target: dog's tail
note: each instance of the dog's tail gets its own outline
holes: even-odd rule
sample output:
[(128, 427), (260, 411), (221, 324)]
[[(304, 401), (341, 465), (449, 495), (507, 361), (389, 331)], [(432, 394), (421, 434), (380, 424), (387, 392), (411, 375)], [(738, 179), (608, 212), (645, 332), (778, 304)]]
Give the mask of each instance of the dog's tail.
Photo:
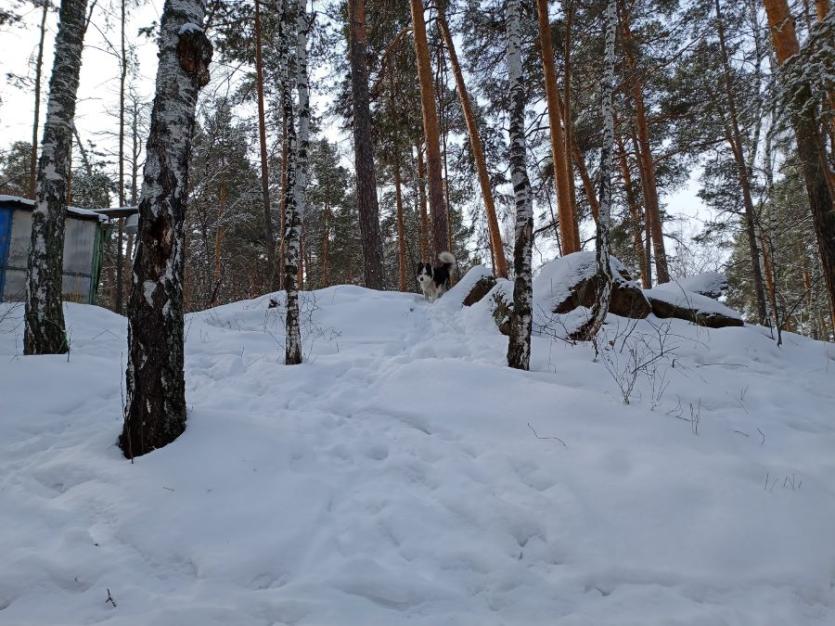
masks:
[(454, 256), (448, 251), (443, 251), (438, 254), (438, 258), (443, 265), (447, 266), (454, 266), (456, 262)]

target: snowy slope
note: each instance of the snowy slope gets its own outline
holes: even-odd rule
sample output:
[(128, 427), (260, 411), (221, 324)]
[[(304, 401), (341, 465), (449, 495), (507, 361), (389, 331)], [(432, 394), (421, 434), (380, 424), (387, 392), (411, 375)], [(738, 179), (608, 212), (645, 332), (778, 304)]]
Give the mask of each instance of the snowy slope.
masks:
[[(304, 295), (306, 364), (290, 368), (280, 365), (281, 311), (267, 309), (267, 296), (187, 317), (188, 431), (172, 445), (129, 464), (113, 444), (120, 430), (120, 392), (125, 351), (125, 320), (95, 306), (67, 305), (71, 357), (21, 357), (20, 309), (0, 324), (0, 625), (80, 624), (177, 626), (240, 625), (436, 626), (511, 625), (835, 625), (835, 347), (786, 334), (780, 350), (759, 326), (708, 331), (677, 320), (611, 321), (606, 332), (622, 350), (594, 362), (591, 347), (538, 336), (530, 374), (504, 367), (505, 339), (497, 333), (484, 304), (459, 311), (454, 291), (432, 307), (416, 296), (340, 286)], [(640, 342), (663, 345), (668, 355), (653, 362), (655, 374), (638, 376), (627, 407), (618, 385), (630, 353), (643, 354)]]

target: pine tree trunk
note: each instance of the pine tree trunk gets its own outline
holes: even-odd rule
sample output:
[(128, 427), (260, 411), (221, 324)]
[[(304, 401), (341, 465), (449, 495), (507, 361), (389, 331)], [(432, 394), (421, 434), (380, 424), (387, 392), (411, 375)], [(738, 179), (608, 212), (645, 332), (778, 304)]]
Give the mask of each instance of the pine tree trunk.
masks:
[(503, 245), (485, 157), (472, 106), (466, 87), (453, 41), (443, 11), (438, 12), (438, 25), (447, 49), (466, 125), (486, 212), (491, 251), (493, 256), (495, 273), (497, 277), (508, 278), (508, 268)]
[(551, 144), (559, 222), (559, 230), (564, 255), (579, 251), (579, 241), (575, 234), (575, 226), (576, 216), (574, 208), (571, 204), (570, 187), (568, 181), (570, 174), (570, 166), (565, 150), (565, 136), (563, 130), (563, 116), (556, 76), (547, 0), (536, 0), (540, 51), (543, 68), (549, 122), (551, 133)]
[(633, 245), (639, 264), (641, 273), (642, 287), (646, 289), (652, 287), (648, 269), (648, 262), (643, 245), (641, 229), (641, 209), (638, 203), (634, 188), (626, 150), (621, 138), (618, 134), (618, 143), (619, 163), (624, 183), (624, 188), (632, 222), (632, 229)]
[(379, 215), (371, 127), (368, 80), (367, 49), (367, 37), (365, 17), (365, 0), (348, 0), (348, 14), (350, 25), (350, 43), (349, 47), (353, 104), (353, 128), (358, 207), (364, 264), (364, 278), (366, 287), (374, 289), (385, 289), (385, 280), (383, 265), (382, 239), (380, 234)]
[(184, 245), (184, 220), (188, 196), (189, 162), (198, 92), (209, 80), (208, 68), (212, 55), (212, 47), (202, 29), (206, 0), (166, 0), (161, 20), (159, 62), (139, 210), (139, 226), (128, 310), (128, 336), (129, 358), (126, 376), (126, 402), (120, 446), (126, 457), (133, 458), (166, 445), (178, 437), (186, 428), (182, 278)]
[[(647, 212), (645, 206), (644, 215), (644, 255), (646, 259), (646, 281), (650, 287), (652, 284), (652, 263), (653, 253), (652, 230), (649, 213)], [(642, 163), (640, 159), (640, 151), (637, 137), (635, 133), (634, 127), (630, 127), (630, 139), (637, 158), (637, 162), (639, 177), (643, 183), (643, 172)]]
[(765, 276), (769, 299), (769, 304), (771, 311), (771, 319), (775, 328), (779, 326), (778, 315), (778, 309), (776, 293), (776, 278), (775, 269), (771, 261), (771, 253), (772, 245), (769, 237), (762, 231), (760, 239), (762, 243), (763, 261), (765, 272)]
[(46, 21), (50, 4), (47, 0), (44, 0), (43, 3), (40, 27), (40, 35), (37, 58), (35, 68), (35, 88), (33, 126), (28, 185), (28, 193), (30, 198), (36, 199), (38, 133), (40, 112), (43, 59), (46, 29), (45, 23)]
[(276, 245), (272, 219), (269, 186), (269, 171), (266, 132), (262, 49), (262, 30), (260, 8), (261, 0), (255, 0), (254, 27), (255, 49), (256, 81), (258, 120), (259, 144), (261, 183), (261, 196), (264, 225), (264, 235), (269, 278), (268, 283), (270, 289), (274, 289), (276, 285), (275, 277), (278, 270), (275, 257), (275, 251)]
[[(831, 90), (827, 94), (830, 112), (828, 133), (830, 142), (830, 155), (835, 154), (835, 91)], [(829, 0), (816, 0), (815, 4), (817, 20), (819, 22), (823, 22), (828, 14), (830, 9), (830, 5)], [(835, 174), (831, 174), (830, 179), (835, 183)]]
[(627, 67), (632, 76), (631, 87), (633, 102), (635, 109), (635, 121), (637, 133), (639, 169), (644, 198), (647, 221), (651, 234), (655, 260), (657, 278), (659, 283), (668, 283), (670, 279), (661, 218), (654, 159), (652, 155), (649, 130), (646, 115), (642, 84), (634, 52), (634, 42), (629, 25), (628, 17), (624, 17), (621, 27), (624, 38), (624, 49), (626, 53)]
[(599, 218), (600, 209), (598, 199), (590, 176), (587, 169), (583, 155), (575, 143), (572, 145), (573, 159), (581, 178), (585, 195), (589, 203), (593, 219), (596, 222)]
[(445, 250), (453, 250), (453, 226), (451, 216), (451, 207), (448, 165), (448, 141), (449, 127), (447, 115), (447, 102), (443, 95), (447, 92), (446, 69), (442, 56), (442, 50), (438, 46), (436, 63), (437, 69), (435, 87), (434, 91), (437, 96), (437, 106), (440, 122), (440, 133), (442, 149), (442, 176), (444, 195), (444, 204), (446, 208), (447, 222), (447, 240)]
[[(811, 98), (811, 88), (807, 83), (794, 90), (791, 116), (796, 138), (798, 154), (810, 203), (825, 282), (830, 302), (830, 316), (835, 329), (835, 209), (829, 171), (815, 109), (806, 105)], [(792, 17), (786, 0), (764, 0), (777, 60), (781, 66), (800, 51)]]
[(593, 340), (603, 325), (609, 309), (613, 280), (610, 263), (609, 244), (609, 233), (611, 216), (612, 194), (611, 180), (613, 166), (615, 66), (616, 0), (608, 0), (605, 16), (605, 57), (603, 81), (601, 86), (603, 98), (602, 115), (604, 125), (600, 172), (600, 214), (596, 227), (596, 256), (599, 287), (589, 320), (577, 332), (575, 336), (587, 340)]
[(421, 260), (425, 262), (431, 261), (429, 241), (429, 221), (426, 192), (426, 170), (421, 145), (416, 145), (417, 158), (418, 196), (420, 216), (420, 248)]
[(757, 304), (758, 320), (760, 324), (765, 324), (767, 320), (767, 314), (762, 272), (760, 265), (760, 255), (757, 243), (755, 221), (755, 212), (750, 183), (748, 167), (744, 153), (744, 148), (739, 125), (736, 104), (732, 86), (729, 57), (726, 45), (723, 20), (719, 0), (714, 0), (723, 70), (724, 88), (732, 134), (728, 139), (736, 163), (737, 175), (742, 193), (747, 237), (749, 241), (749, 253), (752, 270), (753, 284)]
[(414, 43), (419, 79), (424, 136), (426, 144), (429, 194), (429, 209), (432, 221), (432, 256), (436, 257), (441, 252), (448, 249), (449, 229), (447, 207), (445, 202), (440, 145), (440, 134), (435, 99), (424, 14), (423, 0), (410, 0), (413, 27)]
[(527, 371), (530, 367), (532, 319), (532, 250), (533, 228), (532, 191), (526, 168), (525, 125), (526, 90), (522, 69), (522, 0), (509, 0), (506, 17), (508, 45), (507, 56), (510, 97), (510, 164), (516, 211), (514, 253), (514, 267), (515, 277), (507, 357), (508, 366)]
[(24, 354), (45, 354), (66, 353), (68, 349), (62, 306), (62, 277), (65, 211), (69, 176), (71, 168), (70, 153), (85, 27), (87, 0), (62, 0), (59, 27), (55, 45), (55, 51), (37, 181), (36, 205), (32, 215), (31, 247), (29, 252), (25, 314)]
[[(564, 77), (563, 98), (561, 102), (561, 107), (565, 128), (565, 151), (567, 164), (569, 195), (573, 215), (574, 237), (578, 247), (582, 246), (579, 225), (580, 216), (577, 208), (576, 187), (573, 166), (574, 126), (572, 108), (572, 70), (573, 26), (574, 16), (576, 11), (573, 0), (566, 0), (562, 3), (565, 14), (565, 30), (563, 51), (564, 61)], [(593, 218), (597, 220), (597, 212)], [(589, 196), (594, 198), (594, 193)]]

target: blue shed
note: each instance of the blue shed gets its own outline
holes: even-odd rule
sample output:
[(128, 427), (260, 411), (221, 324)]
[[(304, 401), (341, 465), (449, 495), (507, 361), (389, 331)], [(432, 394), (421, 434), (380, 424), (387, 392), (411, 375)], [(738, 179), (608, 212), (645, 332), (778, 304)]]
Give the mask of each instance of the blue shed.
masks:
[[(106, 216), (95, 211), (71, 207), (67, 207), (65, 230), (62, 291), (64, 300), (94, 304), (102, 262), (102, 244), (104, 227), (109, 221)], [(29, 199), (13, 196), (0, 195), (0, 301), (19, 301), (25, 298), (27, 266), (31, 237), (32, 212), (36, 203)]]

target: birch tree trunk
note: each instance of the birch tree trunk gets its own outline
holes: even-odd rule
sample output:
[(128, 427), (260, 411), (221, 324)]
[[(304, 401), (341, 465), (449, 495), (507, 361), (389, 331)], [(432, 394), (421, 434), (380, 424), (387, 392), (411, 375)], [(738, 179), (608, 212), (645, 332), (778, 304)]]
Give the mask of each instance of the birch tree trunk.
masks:
[(448, 218), (442, 173), (442, 163), (440, 147), (440, 134), (428, 47), (423, 0), (410, 0), (414, 40), (420, 90), (423, 126), (426, 145), (429, 195), (429, 209), (432, 221), (432, 258), (448, 248), (449, 232)]
[(297, 0), (299, 3), (297, 21), (297, 47), (296, 51), (297, 67), (297, 86), (299, 117), (297, 171), (297, 204), (298, 226), (297, 236), (298, 240), (297, 290), (304, 290), (304, 274), (307, 263), (305, 256), (306, 249), (305, 245), (304, 220), (307, 208), (307, 188), (309, 177), (309, 153), (310, 121), (311, 111), (310, 106), (307, 45), (308, 38), (315, 14), (308, 14), (306, 8), (307, 0)]
[(265, 244), (268, 269), (268, 289), (275, 289), (275, 275), (277, 271), (275, 256), (276, 245), (272, 219), (269, 186), (269, 167), (268, 163), (265, 114), (264, 87), (262, 49), (262, 30), (260, 8), (261, 0), (255, 0), (254, 26), (255, 48), (256, 82), (258, 117), (259, 147), (261, 179), (261, 191), (263, 210)]
[(126, 375), (126, 402), (120, 446), (126, 457), (131, 458), (150, 452), (175, 440), (186, 428), (182, 279), (184, 243), (184, 220), (188, 195), (189, 165), (198, 91), (208, 83), (212, 47), (203, 30), (205, 0), (166, 0), (161, 20), (159, 62), (139, 210), (139, 223), (128, 312), (128, 339), (129, 357)]
[(33, 127), (30, 160), (28, 193), (30, 198), (36, 199), (37, 157), (38, 135), (40, 111), (43, 58), (45, 40), (46, 28), (45, 24), (47, 17), (50, 4), (49, 0), (43, 0), (43, 4), (40, 27), (40, 35), (35, 72), (35, 83), (34, 106)]
[(31, 247), (29, 252), (25, 314), (24, 354), (65, 354), (69, 348), (66, 335), (62, 306), (62, 283), (64, 228), (68, 180), (71, 168), (70, 153), (85, 28), (87, 0), (62, 0), (45, 124), (38, 171), (36, 205), (32, 215)]
[(568, 181), (571, 171), (565, 148), (566, 144), (563, 128), (563, 116), (556, 76), (548, 10), (548, 0), (536, 0), (537, 7), (540, 50), (544, 76), (549, 122), (551, 133), (551, 144), (554, 172), (554, 181), (557, 199), (560, 238), (562, 242), (563, 254), (569, 254), (580, 250), (579, 241), (575, 234), (575, 210), (571, 203), (570, 187)]
[(587, 340), (593, 340), (603, 325), (609, 309), (613, 279), (611, 270), (609, 248), (609, 232), (611, 217), (612, 193), (611, 181), (613, 162), (614, 136), (615, 45), (616, 26), (617, 22), (615, 0), (608, 0), (605, 16), (605, 51), (604, 74), (601, 87), (603, 96), (602, 109), (602, 116), (604, 124), (603, 141), (601, 152), (600, 181), (600, 213), (596, 230), (596, 257), (599, 280), (597, 296), (591, 312), (590, 319), (577, 332), (575, 336)]
[(494, 261), (494, 270), (497, 277), (508, 278), (508, 269), (492, 191), (481, 139), (478, 130), (471, 102), (466, 87), (454, 44), (443, 11), (439, 10), (438, 15), (438, 25), (448, 53), (460, 101), (466, 124), (472, 152), (487, 217), (489, 238)]
[(348, 16), (350, 24), (350, 57), (354, 123), (353, 127), (355, 164), (357, 184), (357, 197), (363, 253), (365, 286), (374, 289), (384, 289), (385, 285), (383, 266), (382, 240), (380, 235), (379, 214), (375, 174), (368, 85), (369, 75), (367, 61), (367, 36), (365, 18), (365, 0), (348, 0)]
[[(807, 104), (811, 98), (811, 88), (807, 82), (794, 89), (791, 117), (795, 132), (798, 154), (810, 203), (824, 278), (830, 301), (830, 316), (835, 329), (835, 206), (833, 202), (833, 191), (830, 185), (830, 175), (815, 109)], [(793, 19), (786, 0), (764, 0), (778, 65), (782, 66), (800, 51)]]
[(521, 50), (522, 38), (522, 0), (509, 0), (506, 13), (508, 78), (510, 94), (510, 164), (516, 211), (514, 253), (514, 267), (515, 277), (507, 356), (508, 366), (528, 371), (530, 364), (532, 317), (532, 252), (533, 226), (532, 191), (526, 168), (525, 124), (526, 91), (522, 68)]
[[(288, 139), (287, 132), (288, 120), (282, 115), (282, 147), (281, 166), (280, 187), (281, 191), (279, 205), (279, 232), (278, 237), (279, 263), (283, 263), (285, 255), (286, 218), (288, 190), (288, 177), (287, 173), (288, 155)], [(277, 281), (274, 280), (271, 288), (277, 287), (282, 290), (284, 289), (284, 271), (277, 268), (274, 273), (279, 277)], [(283, 107), (283, 95), (280, 94), (279, 101)], [(283, 85), (278, 89), (282, 90), (285, 88)], [(278, 0), (280, 4), (283, 0)], [(283, 11), (283, 4), (282, 8), (279, 10)]]
[(298, 202), (300, 198), (298, 187), (298, 164), (299, 150), (295, 119), (296, 115), (293, 94), (298, 82), (299, 73), (293, 53), (298, 51), (298, 17), (299, 11), (298, 0), (279, 0), (278, 23), (279, 74), (281, 81), (282, 114), (285, 121), (286, 183), (282, 200), (285, 206), (284, 219), (285, 226), (283, 252), (283, 283), (286, 294), (285, 333), (285, 365), (301, 364), (302, 360), (297, 278), (300, 249)]

